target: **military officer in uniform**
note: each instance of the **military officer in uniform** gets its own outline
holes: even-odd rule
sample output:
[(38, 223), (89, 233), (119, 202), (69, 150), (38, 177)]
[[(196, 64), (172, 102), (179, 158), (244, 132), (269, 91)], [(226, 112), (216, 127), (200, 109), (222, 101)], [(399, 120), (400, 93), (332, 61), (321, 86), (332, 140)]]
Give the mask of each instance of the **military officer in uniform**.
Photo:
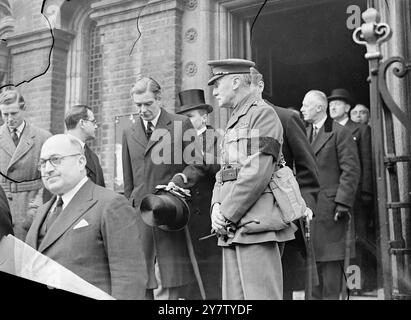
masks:
[(294, 233), (297, 229), (294, 224), (286, 224), (274, 214), (274, 198), (269, 186), (270, 178), (280, 158), (283, 138), (283, 127), (274, 109), (261, 100), (257, 100), (250, 87), (251, 81), (250, 70), (255, 64), (251, 61), (239, 59), (228, 59), (208, 62), (212, 69), (212, 77), (207, 84), (214, 85), (213, 93), (220, 107), (233, 109), (222, 140), (221, 161), (221, 169), (216, 175), (216, 183), (213, 190), (211, 219), (213, 229), (219, 237), (218, 245), (222, 247), (223, 253), (222, 294), (223, 299), (282, 299), (282, 270), (280, 248), (284, 242), (295, 238)]

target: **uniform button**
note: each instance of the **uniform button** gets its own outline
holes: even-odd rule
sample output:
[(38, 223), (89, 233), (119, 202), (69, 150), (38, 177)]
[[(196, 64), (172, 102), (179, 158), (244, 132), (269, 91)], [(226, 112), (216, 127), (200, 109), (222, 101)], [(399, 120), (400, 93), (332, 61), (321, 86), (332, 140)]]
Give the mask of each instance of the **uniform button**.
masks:
[(14, 172), (15, 170), (14, 166), (13, 168), (12, 166), (9, 170), (10, 173)]

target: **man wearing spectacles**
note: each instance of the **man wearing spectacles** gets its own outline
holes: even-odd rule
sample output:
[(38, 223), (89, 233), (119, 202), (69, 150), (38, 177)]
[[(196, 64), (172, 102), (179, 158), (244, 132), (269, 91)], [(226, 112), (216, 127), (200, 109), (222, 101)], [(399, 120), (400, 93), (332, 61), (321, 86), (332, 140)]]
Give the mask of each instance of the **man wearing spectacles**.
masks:
[(368, 125), (369, 124), (370, 114), (369, 109), (363, 105), (362, 104), (358, 104), (353, 108), (351, 109), (350, 113), (350, 117), (352, 121), (356, 123), (360, 123)]
[(52, 137), (45, 142), (41, 151), (40, 160), (38, 164), (45, 187), (53, 194), (53, 198), (38, 209), (37, 214), (27, 235), (26, 242), (41, 253), (57, 262), (90, 283), (118, 299), (143, 299), (145, 295), (147, 272), (145, 260), (142, 249), (134, 210), (128, 203), (125, 197), (93, 183), (86, 175), (86, 159), (83, 148), (77, 139), (69, 135), (60, 134)]
[(77, 139), (83, 147), (87, 162), (86, 165), (87, 175), (95, 184), (105, 187), (104, 175), (100, 163), (98, 156), (94, 153), (86, 143), (86, 142), (96, 138), (97, 123), (90, 107), (86, 105), (76, 105), (71, 107), (65, 117), (65, 122), (67, 129), (67, 133)]
[(43, 129), (33, 126), (28, 120), (26, 116), (26, 106), (24, 98), (16, 89), (3, 91), (0, 95), (0, 112), (4, 122), (0, 129), (0, 185), (6, 193), (12, 217), (14, 233), (16, 237), (24, 241), (28, 230), (32, 222), (32, 218), (29, 212), (30, 204), (34, 202), (43, 203), (43, 186), (40, 175), (36, 167), (39, 157), (41, 148), (44, 142), (52, 134)]

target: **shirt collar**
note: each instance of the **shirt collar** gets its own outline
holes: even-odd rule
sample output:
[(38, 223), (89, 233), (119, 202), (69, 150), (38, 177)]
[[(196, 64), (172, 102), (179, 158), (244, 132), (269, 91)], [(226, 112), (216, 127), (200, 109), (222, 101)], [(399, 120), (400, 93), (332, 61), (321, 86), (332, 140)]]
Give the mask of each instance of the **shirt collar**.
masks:
[[(19, 138), (20, 138), (21, 135), (25, 127), (25, 121), (23, 120), (21, 124), (20, 123), (19, 127), (16, 128), (16, 133)], [(11, 130), (10, 133), (12, 132)]]
[(347, 117), (342, 120), (337, 122), (340, 124), (344, 126), (346, 125), (349, 119), (348, 117)]
[(313, 124), (313, 127), (316, 127), (318, 130), (321, 129), (325, 122), (327, 118), (327, 116), (323, 116), (325, 117), (319, 121), (315, 124)]
[(67, 134), (69, 135), (79, 142), (83, 148), (83, 150), (85, 146), (85, 142), (84, 142), (80, 139), (72, 134), (68, 132)]
[[(152, 120), (150, 121), (153, 125), (155, 129), (156, 126), (162, 111), (161, 107), (160, 110), (160, 111), (156, 117)], [(147, 129), (148, 123), (149, 122), (143, 119), (143, 121), (146, 131)]]
[(197, 136), (199, 136), (207, 130), (207, 127), (205, 126), (199, 130), (197, 130)]
[(84, 184), (88, 181), (88, 177), (86, 175), (75, 187), (61, 196), (63, 201), (63, 205), (62, 209), (64, 210), (65, 207), (69, 204), (72, 199)]

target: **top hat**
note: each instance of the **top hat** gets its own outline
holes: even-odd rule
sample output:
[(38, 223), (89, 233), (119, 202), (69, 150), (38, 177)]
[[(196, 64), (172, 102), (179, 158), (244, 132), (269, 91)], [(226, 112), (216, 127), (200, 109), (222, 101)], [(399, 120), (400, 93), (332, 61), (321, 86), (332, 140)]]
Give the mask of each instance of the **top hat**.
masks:
[(255, 63), (251, 61), (242, 59), (225, 59), (221, 60), (214, 60), (206, 62), (211, 66), (212, 75), (209, 81), (208, 80), (208, 85), (213, 85), (215, 81), (224, 76), (230, 74), (245, 74), (250, 73), (250, 67), (254, 67)]
[(351, 105), (352, 105), (352, 100), (351, 96), (347, 90), (345, 89), (340, 88), (336, 89), (333, 89), (330, 96), (328, 98), (327, 96), (328, 102), (330, 102), (334, 100), (341, 100), (346, 102)]
[(177, 108), (177, 113), (180, 114), (187, 111), (197, 109), (204, 109), (208, 112), (206, 113), (210, 113), (213, 111), (213, 107), (210, 105), (205, 103), (204, 91), (200, 89), (193, 89), (189, 90), (186, 90), (179, 93), (180, 106), (178, 107)]
[(190, 213), (187, 203), (181, 198), (167, 191), (160, 190), (153, 194), (146, 195), (141, 202), (140, 209), (142, 218), (145, 224), (154, 227), (154, 226), (166, 231), (178, 231), (184, 228), (188, 222)]

